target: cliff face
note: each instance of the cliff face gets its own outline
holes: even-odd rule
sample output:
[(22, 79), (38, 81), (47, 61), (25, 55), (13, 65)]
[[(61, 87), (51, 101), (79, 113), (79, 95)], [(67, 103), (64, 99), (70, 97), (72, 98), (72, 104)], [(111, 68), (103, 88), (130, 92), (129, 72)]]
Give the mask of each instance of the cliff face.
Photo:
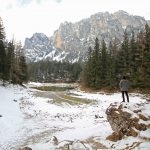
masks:
[(25, 51), (25, 56), (26, 54), (27, 61), (33, 61), (31, 62), (38, 61), (44, 58), (44, 56), (48, 54), (52, 51), (53, 51), (53, 47), (48, 37), (42, 33), (36, 33), (30, 38), (26, 38), (24, 47)]
[[(112, 14), (108, 13), (109, 12), (102, 13), (98, 13), (91, 16), (90, 18), (84, 19), (80, 21), (75, 23), (71, 23), (67, 22), (60, 24), (60, 27), (54, 33), (50, 38), (45, 38), (40, 42), (40, 46), (39, 47), (39, 42), (35, 40), (37, 35), (35, 34), (31, 39), (27, 38), (25, 41), (25, 45), (24, 47), (26, 51), (28, 59), (34, 60), (36, 60), (31, 57), (35, 57), (35, 55), (31, 56), (30, 51), (34, 52), (39, 51), (40, 55), (40, 59), (48, 58), (46, 55), (51, 55), (51, 53), (56, 53), (55, 57), (49, 57), (50, 60), (51, 59), (55, 59), (57, 55), (58, 55), (60, 59), (66, 59), (70, 61), (75, 61), (84, 58), (87, 52), (89, 46), (93, 46), (96, 37), (101, 41), (103, 38), (107, 44), (112, 40), (116, 38), (119, 40), (117, 41), (122, 41), (123, 39), (124, 30), (126, 29), (129, 34), (133, 31), (134, 31), (136, 35), (139, 31), (143, 30), (146, 23), (146, 21), (143, 17), (137, 16), (133, 16), (123, 11), (119, 11)], [(62, 55), (58, 52), (62, 53), (63, 50), (63, 55)], [(41, 36), (43, 37), (42, 33)]]
[(136, 34), (138, 31), (143, 30), (144, 26), (146, 22), (144, 18), (137, 16), (133, 16), (123, 11), (118, 11), (117, 13), (111, 14), (107, 12), (103, 13), (98, 13), (94, 15), (87, 19), (81, 20), (81, 21), (74, 24), (66, 22), (63, 24), (61, 24), (59, 28), (55, 33), (53, 37), (54, 46), (56, 46), (55, 43), (57, 39), (58, 34), (61, 40), (62, 46), (63, 47), (58, 47), (64, 50), (74, 50), (79, 51), (83, 50), (84, 45), (86, 45), (90, 43), (88, 42), (93, 42), (97, 36), (100, 40), (105, 39), (106, 43), (108, 43), (108, 42), (116, 37), (121, 40), (123, 39), (124, 29), (127, 29), (128, 34), (134, 30)]

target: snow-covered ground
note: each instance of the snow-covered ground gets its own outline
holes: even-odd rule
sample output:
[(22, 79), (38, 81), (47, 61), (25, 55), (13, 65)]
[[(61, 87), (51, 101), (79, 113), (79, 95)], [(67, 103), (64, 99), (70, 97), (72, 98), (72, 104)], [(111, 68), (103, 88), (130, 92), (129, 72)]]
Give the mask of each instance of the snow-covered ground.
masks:
[[(7, 85), (6, 87), (0, 86), (0, 150), (16, 150), (20, 147), (28, 146), (35, 150), (54, 150), (61, 146), (66, 142), (73, 141), (84, 141), (87, 148), (92, 150), (92, 145), (90, 144), (89, 139), (96, 141), (111, 149), (123, 149), (128, 146), (133, 148), (135, 146), (133, 144), (137, 142), (142, 143), (135, 147), (135, 149), (150, 149), (150, 145), (149, 141), (143, 140), (139, 137), (128, 137), (124, 139), (117, 142), (111, 142), (104, 139), (113, 132), (106, 118), (105, 112), (111, 103), (115, 103), (119, 104), (122, 100), (120, 93), (109, 94), (101, 93), (87, 93), (76, 89), (69, 92), (73, 97), (85, 98), (90, 100), (94, 102), (90, 104), (74, 105), (70, 105), (65, 102), (59, 105), (54, 103), (47, 103), (53, 100), (51, 97), (47, 98), (41, 97), (37, 97), (34, 93), (38, 91), (30, 88), (30, 87), (34, 85), (39, 86), (43, 85), (40, 83), (32, 83), (25, 88), (19, 86)], [(150, 105), (143, 96), (142, 94), (133, 93), (128, 96), (130, 96), (130, 103), (125, 103), (129, 109), (133, 109), (140, 106), (140, 104), (145, 103), (144, 107), (141, 107), (142, 111), (144, 112), (145, 116), (150, 117)], [(150, 129), (141, 132), (139, 136), (150, 138)], [(55, 145), (53, 139), (56, 136), (58, 140), (58, 145)], [(78, 144), (78, 150), (82, 149), (80, 144)]]

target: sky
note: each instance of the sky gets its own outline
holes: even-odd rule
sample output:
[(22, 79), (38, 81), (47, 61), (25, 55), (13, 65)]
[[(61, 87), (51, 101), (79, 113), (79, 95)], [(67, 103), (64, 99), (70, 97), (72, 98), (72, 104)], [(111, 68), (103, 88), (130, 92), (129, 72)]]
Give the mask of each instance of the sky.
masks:
[(0, 16), (2, 19), (4, 27), (5, 27), (6, 37), (8, 40), (12, 40), (14, 38), (19, 41), (23, 44), (26, 37), (30, 38), (36, 32), (40, 33), (41, 32), (45, 34), (49, 37), (53, 35), (54, 31), (58, 29), (60, 24), (66, 21), (71, 22), (76, 22), (81, 20), (85, 18), (89, 18), (92, 15), (99, 12), (104, 12), (109, 11), (107, 12), (113, 13), (119, 10), (123, 10), (127, 12), (131, 15), (136, 15), (144, 17), (146, 20), (150, 20), (150, 0), (0, 0)]

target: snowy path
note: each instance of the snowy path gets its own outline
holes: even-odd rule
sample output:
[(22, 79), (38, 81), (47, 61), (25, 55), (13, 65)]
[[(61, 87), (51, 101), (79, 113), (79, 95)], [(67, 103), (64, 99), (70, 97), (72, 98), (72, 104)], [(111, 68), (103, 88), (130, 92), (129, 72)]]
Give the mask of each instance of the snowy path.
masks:
[[(65, 99), (59, 94), (54, 92), (50, 93), (43, 92), (39, 92), (41, 97), (37, 96), (37, 91), (29, 88), (26, 89), (22, 87), (16, 86), (15, 87), (11, 86), (5, 88), (0, 86), (0, 115), (3, 115), (0, 118), (0, 150), (17, 150), (21, 146), (25, 146), (29, 145), (33, 150), (49, 150), (47, 149), (55, 150), (55, 146), (51, 140), (53, 136), (56, 136), (60, 142), (66, 140), (77, 141), (75, 140), (85, 141), (89, 144), (95, 137), (97, 141), (98, 140), (107, 146), (111, 145), (104, 139), (112, 133), (111, 127), (107, 121), (105, 112), (108, 106), (113, 102), (117, 102), (117, 103), (121, 101), (121, 97), (120, 93), (116, 93), (111, 95), (108, 95), (104, 93), (95, 93), (91, 94), (75, 90), (69, 91), (73, 94), (71, 95), (80, 98), (87, 98), (92, 101), (97, 100), (95, 104), (70, 105), (65, 101), (69, 99)], [(130, 94), (130, 105), (132, 106), (137, 103), (142, 103), (146, 101), (141, 95), (137, 94)], [(49, 103), (55, 98), (63, 100), (66, 100), (59, 105), (54, 103)], [(90, 142), (87, 140), (91, 139)]]

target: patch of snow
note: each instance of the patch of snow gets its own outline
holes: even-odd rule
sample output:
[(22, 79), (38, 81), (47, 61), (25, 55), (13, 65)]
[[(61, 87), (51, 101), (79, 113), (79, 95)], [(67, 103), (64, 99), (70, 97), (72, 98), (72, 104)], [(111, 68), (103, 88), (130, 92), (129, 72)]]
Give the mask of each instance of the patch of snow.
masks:
[(150, 142), (145, 142), (143, 143), (142, 143), (138, 146), (140, 147), (135, 150), (149, 150), (150, 148)]
[(42, 83), (34, 82), (29, 82), (28, 85), (31, 86), (42, 86)]
[(150, 129), (145, 130), (147, 131), (142, 131), (140, 132), (140, 136), (144, 138), (150, 139)]
[[(3, 115), (0, 118), (0, 149), (17, 149), (21, 146), (27, 146), (27, 145), (35, 150), (43, 150), (54, 149), (59, 148), (49, 140), (54, 136), (56, 136), (59, 142), (59, 146), (61, 146), (61, 142), (69, 140), (75, 141), (87, 139), (91, 137), (98, 137), (99, 142), (105, 145), (109, 148), (113, 145), (113, 149), (124, 149), (128, 145), (132, 145), (133, 142), (141, 142), (140, 138), (129, 137), (117, 142), (111, 142), (104, 139), (113, 132), (106, 118), (106, 114), (105, 113), (110, 104), (114, 103), (119, 106), (122, 100), (121, 93), (106, 94), (101, 92), (93, 93), (87, 93), (83, 91), (77, 90), (72, 90), (68, 93), (72, 95), (71, 96), (93, 100), (94, 103), (81, 105), (70, 105), (66, 103), (59, 105), (51, 103), (47, 103), (54, 100), (52, 98), (48, 98), (38, 97), (34, 95), (35, 90), (29, 87), (36, 86), (72, 86), (71, 84), (67, 84), (37, 83), (31, 82), (27, 85), (27, 89), (20, 86), (15, 86), (11, 85), (4, 87), (0, 85), (0, 115)], [(137, 104), (145, 103), (146, 101), (142, 96), (134, 93), (130, 93), (130, 103), (124, 103), (123, 106), (126, 106), (128, 110), (133, 110), (137, 108), (141, 108), (143, 113), (149, 116), (149, 104), (147, 104), (143, 107)], [(148, 136), (150, 129), (145, 131), (141, 132), (140, 136)], [(140, 144), (140, 147), (150, 147), (147, 143), (143, 144)], [(96, 115), (101, 117), (97, 118)]]
[(127, 26), (122, 26), (123, 29), (126, 29)]
[(55, 53), (56, 53), (56, 50), (54, 50), (47, 55), (42, 58), (44, 59), (49, 58), (53, 58)]

